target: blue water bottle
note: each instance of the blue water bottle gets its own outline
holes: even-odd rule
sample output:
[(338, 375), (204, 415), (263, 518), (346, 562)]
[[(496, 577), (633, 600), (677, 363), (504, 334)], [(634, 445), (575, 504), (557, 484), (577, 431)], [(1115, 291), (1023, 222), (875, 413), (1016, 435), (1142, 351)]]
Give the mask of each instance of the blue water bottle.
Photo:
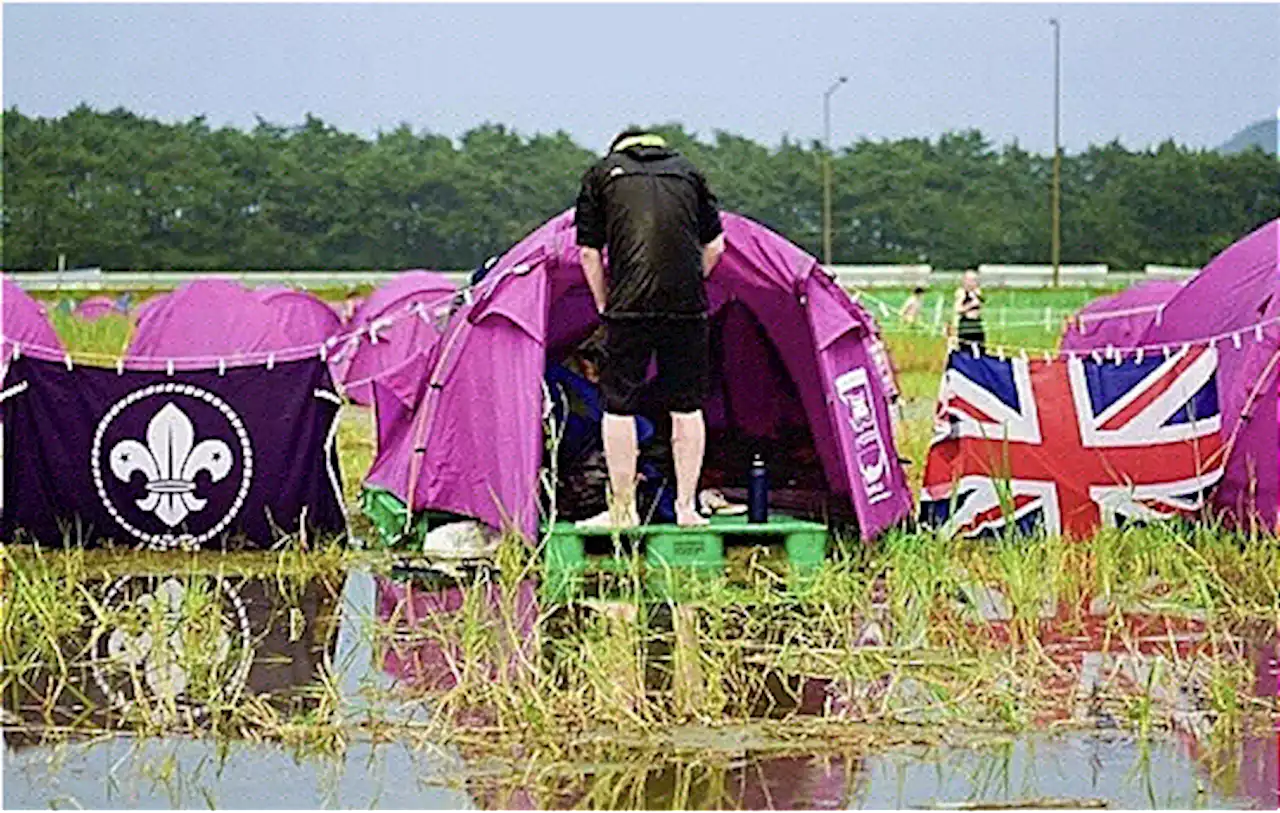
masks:
[(748, 480), (748, 522), (753, 523), (768, 523), (768, 475), (766, 467), (761, 455), (757, 453), (753, 458)]

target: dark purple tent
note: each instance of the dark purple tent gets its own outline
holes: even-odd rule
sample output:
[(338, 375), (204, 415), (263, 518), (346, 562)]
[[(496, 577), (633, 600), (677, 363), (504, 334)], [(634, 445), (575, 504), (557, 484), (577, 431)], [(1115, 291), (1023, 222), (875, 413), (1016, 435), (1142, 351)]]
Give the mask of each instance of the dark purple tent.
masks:
[(365, 406), (372, 404), (371, 382), (420, 353), (427, 351), (437, 342), (457, 287), (440, 273), (414, 269), (398, 275), (375, 291), (358, 306), (345, 331), (361, 331), (335, 353), (335, 370), (349, 399)]
[(38, 306), (6, 280), (3, 289), (6, 357), (16, 340), (23, 353), (6, 364), (4, 412), (5, 492), (23, 497), (0, 506), (0, 538), (28, 540), (43, 545), (139, 545), (161, 550), (175, 547), (268, 546), (277, 543), (280, 533), (337, 533), (346, 527), (335, 441), (341, 404), (316, 343), (300, 346), (281, 330), (277, 313), (237, 283), (220, 280), (198, 280), (159, 300), (141, 319), (125, 360), (96, 367), (66, 357)]
[(1168, 280), (1149, 280), (1135, 285), (1119, 293), (1092, 301), (1075, 315), (1062, 337), (1061, 348), (1065, 351), (1072, 350), (1083, 351), (1096, 349), (1132, 347), (1151, 325), (1162, 320), (1162, 312), (1165, 304), (1183, 288), (1181, 283)]
[[(739, 216), (724, 215), (727, 251), (707, 284), (712, 306), (712, 395), (704, 405), (709, 433), (705, 485), (743, 483), (747, 462), (732, 455), (761, 443), (807, 462), (803, 472), (816, 482), (814, 492), (835, 497), (826, 506), (856, 515), (864, 539), (872, 537), (911, 513), (911, 496), (896, 451), (884, 385), (871, 354), (874, 322), (805, 252), (760, 225)], [(543, 451), (543, 378), (548, 360), (559, 360), (600, 323), (582, 273), (571, 210), (550, 221), (506, 254), (473, 293), (475, 298), (454, 316), (439, 344), (374, 385), (382, 442), (367, 483), (393, 492), (416, 510), (431, 508), (475, 517), (495, 527), (512, 527), (533, 538), (538, 524), (538, 473)]]
[[(1157, 350), (1213, 340), (1219, 357), (1217, 384), (1225, 440), (1232, 445), (1225, 475), (1215, 495), (1215, 504), (1243, 523), (1256, 518), (1268, 527), (1276, 526), (1280, 437), (1277, 426), (1277, 370), (1280, 365), (1280, 268), (1276, 259), (1280, 249), (1280, 220), (1273, 220), (1224, 250), (1158, 308), (1159, 319), (1153, 318), (1139, 331), (1116, 329), (1116, 335), (1133, 336), (1125, 345)], [(1078, 347), (1089, 350), (1100, 346), (1090, 336), (1099, 336), (1091, 325)]]

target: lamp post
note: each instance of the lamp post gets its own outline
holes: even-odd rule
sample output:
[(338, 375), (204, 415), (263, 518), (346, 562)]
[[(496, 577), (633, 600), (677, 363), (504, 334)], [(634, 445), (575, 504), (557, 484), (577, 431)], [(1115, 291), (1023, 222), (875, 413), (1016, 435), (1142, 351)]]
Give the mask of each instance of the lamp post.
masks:
[(823, 218), (823, 232), (824, 264), (830, 266), (832, 257), (831, 212), (832, 201), (831, 180), (831, 149), (830, 100), (835, 91), (842, 85), (847, 82), (847, 76), (840, 76), (824, 93), (823, 97), (824, 113), (824, 163), (823, 167), (824, 185)]
[(1060, 82), (1060, 24), (1058, 18), (1051, 18), (1049, 22), (1053, 28), (1054, 38), (1054, 112), (1053, 169), (1051, 215), (1051, 256), (1053, 268), (1053, 287), (1058, 288), (1060, 279), (1061, 219), (1060, 209), (1061, 193), (1060, 104), (1061, 97)]

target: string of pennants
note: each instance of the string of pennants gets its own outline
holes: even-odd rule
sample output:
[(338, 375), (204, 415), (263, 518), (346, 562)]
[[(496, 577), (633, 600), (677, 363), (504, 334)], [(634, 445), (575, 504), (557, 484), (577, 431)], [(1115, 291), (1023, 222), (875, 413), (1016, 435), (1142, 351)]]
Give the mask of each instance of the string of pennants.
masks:
[(13, 358), (19, 358), (23, 353), (49, 361), (61, 361), (71, 370), (75, 359), (101, 362), (105, 366), (113, 366), (120, 375), (127, 369), (150, 371), (164, 369), (171, 376), (179, 366), (185, 369), (210, 368), (216, 365), (221, 375), (228, 366), (253, 366), (261, 363), (271, 370), (276, 362), (287, 362), (318, 356), (321, 361), (328, 361), (331, 353), (350, 352), (363, 336), (367, 336), (371, 344), (378, 344), (378, 333), (403, 319), (415, 316), (429, 322), (428, 311), (437, 311), (446, 304), (469, 305), (488, 288), (494, 288), (504, 277), (525, 275), (531, 270), (530, 264), (521, 262), (513, 265), (500, 274), (490, 273), (478, 282), (462, 286), (449, 294), (426, 302), (413, 303), (400, 311), (375, 319), (366, 327), (352, 329), (329, 338), (320, 344), (307, 344), (278, 350), (230, 354), (231, 365), (226, 356), (184, 356), (162, 357), (132, 356), (127, 359), (122, 355), (80, 351), (72, 352), (53, 347), (21, 343), (0, 333), (0, 348), (7, 344), (13, 348)]
[[(0, 334), (0, 346), (11, 346), (15, 360), (24, 354), (50, 361), (62, 361), (70, 370), (77, 359), (114, 367), (121, 375), (126, 369), (145, 370), (164, 370), (171, 375), (180, 367), (184, 369), (216, 367), (221, 375), (228, 366), (249, 366), (261, 364), (271, 370), (277, 362), (283, 363), (318, 356), (323, 362), (351, 351), (366, 337), (371, 345), (379, 342), (379, 333), (404, 319), (415, 317), (428, 321), (433, 318), (429, 313), (456, 301), (469, 305), (476, 290), (497, 279), (491, 274), (476, 285), (465, 286), (450, 294), (427, 302), (418, 302), (374, 320), (367, 325), (340, 333), (318, 344), (310, 344), (276, 350), (233, 354), (226, 356), (125, 357), (121, 355), (79, 351), (67, 351), (54, 347), (26, 344)], [(1264, 341), (1266, 329), (1280, 324), (1280, 317), (1274, 317), (1235, 330), (1180, 343), (1160, 343), (1151, 345), (1063, 351), (1057, 349), (1011, 344), (986, 343), (981, 347), (947, 334), (944, 326), (915, 325), (917, 331), (947, 340), (948, 351), (958, 351), (966, 344), (975, 357), (985, 353), (1003, 360), (1012, 356), (1026, 360), (1036, 355), (1048, 363), (1064, 358), (1092, 357), (1095, 362), (1112, 361), (1118, 365), (1130, 358), (1140, 364), (1147, 355), (1162, 355), (1166, 358), (1202, 346), (1213, 348), (1220, 342), (1230, 342), (1235, 349), (1240, 349), (1247, 338), (1257, 343)], [(1089, 315), (1089, 321), (1098, 321), (1110, 317), (1156, 311), (1158, 325), (1163, 304)], [(890, 305), (860, 290), (853, 293), (854, 300), (866, 299), (876, 304), (883, 315), (891, 315)], [(1008, 324), (1003, 327), (1028, 327), (1042, 324), (1036, 323)], [(1080, 320), (1074, 318), (1068, 322), (1086, 332)], [(518, 266), (510, 270), (517, 274)]]
[(119, 375), (127, 369), (151, 371), (164, 370), (171, 376), (178, 369), (212, 368), (216, 366), (220, 375), (229, 367), (264, 365), (269, 370), (277, 364), (318, 356), (321, 361), (339, 358), (341, 354), (353, 351), (360, 341), (366, 338), (371, 345), (380, 342), (379, 334), (404, 319), (415, 317), (430, 321), (432, 312), (457, 301), (466, 305), (472, 301), (474, 286), (467, 286), (445, 296), (425, 302), (416, 302), (404, 308), (371, 321), (367, 326), (351, 329), (333, 336), (318, 344), (307, 344), (270, 351), (259, 351), (218, 356), (176, 356), (170, 357), (130, 356), (84, 351), (67, 351), (59, 348), (20, 342), (0, 333), (0, 347), (7, 345), (12, 348), (12, 358), (17, 359), (24, 355), (49, 361), (62, 361), (70, 371), (76, 360), (83, 362), (100, 362), (101, 366), (114, 367)]
[[(1237, 329), (1182, 342), (1164, 343), (1118, 347), (1110, 345), (1090, 350), (1063, 350), (1014, 344), (976, 343), (966, 342), (948, 333), (946, 326), (914, 325), (915, 330), (926, 335), (947, 339), (948, 350), (952, 352), (965, 349), (978, 358), (983, 354), (1003, 360), (1014, 357), (1024, 360), (1040, 356), (1047, 364), (1062, 359), (1072, 360), (1090, 356), (1097, 364), (1108, 360), (1119, 365), (1130, 359), (1139, 364), (1149, 356), (1161, 355), (1166, 359), (1176, 354), (1186, 353), (1193, 347), (1215, 348), (1220, 343), (1230, 342), (1235, 350), (1241, 349), (1245, 341), (1263, 343), (1268, 328), (1280, 325), (1280, 317), (1273, 317)], [(1160, 323), (1163, 305), (1158, 305), (1089, 315), (1087, 320), (1096, 322), (1107, 318), (1157, 311), (1156, 324)], [(884, 315), (891, 314), (888, 304), (859, 292), (854, 293), (854, 299), (866, 298), (877, 304)], [(1079, 319), (1073, 317), (1067, 322), (1082, 333), (1087, 333)], [(1003, 327), (1023, 327), (1040, 326), (1041, 322), (1020, 324), (1014, 322)]]

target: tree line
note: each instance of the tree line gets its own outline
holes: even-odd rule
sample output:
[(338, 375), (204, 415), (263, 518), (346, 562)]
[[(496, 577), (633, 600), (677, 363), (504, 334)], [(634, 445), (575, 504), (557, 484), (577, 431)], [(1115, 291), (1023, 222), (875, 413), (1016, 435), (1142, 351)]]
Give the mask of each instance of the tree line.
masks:
[[(310, 115), (297, 127), (259, 121), (252, 129), (212, 128), (203, 117), (168, 124), (118, 109), (103, 113), (83, 106), (57, 118), (29, 117), (12, 107), (3, 113), (3, 267), (10, 270), (53, 269), (62, 254), (69, 266), (114, 269), (467, 269), (501, 253), (546, 219), (573, 205), (582, 173), (597, 156), (562, 132), (524, 136), (501, 125), (485, 124), (453, 139), (403, 126), (370, 139), (341, 131)], [(975, 130), (926, 139), (866, 140), (833, 151), (833, 258), (836, 263), (928, 263), (938, 268), (962, 269), (982, 263), (1047, 263), (1050, 253), (1050, 159), (1011, 144), (998, 148)], [(1063, 157), (1062, 169), (1062, 262), (1105, 263), (1116, 269), (1136, 269), (1147, 263), (1195, 266), (1280, 212), (1280, 162), (1256, 148), (1233, 156), (1165, 144), (1134, 152), (1114, 142)], [(757, 219), (816, 255), (821, 251), (822, 148), (787, 139), (772, 147), (724, 131), (702, 140), (676, 124), (655, 128), (703, 169), (724, 208)]]

